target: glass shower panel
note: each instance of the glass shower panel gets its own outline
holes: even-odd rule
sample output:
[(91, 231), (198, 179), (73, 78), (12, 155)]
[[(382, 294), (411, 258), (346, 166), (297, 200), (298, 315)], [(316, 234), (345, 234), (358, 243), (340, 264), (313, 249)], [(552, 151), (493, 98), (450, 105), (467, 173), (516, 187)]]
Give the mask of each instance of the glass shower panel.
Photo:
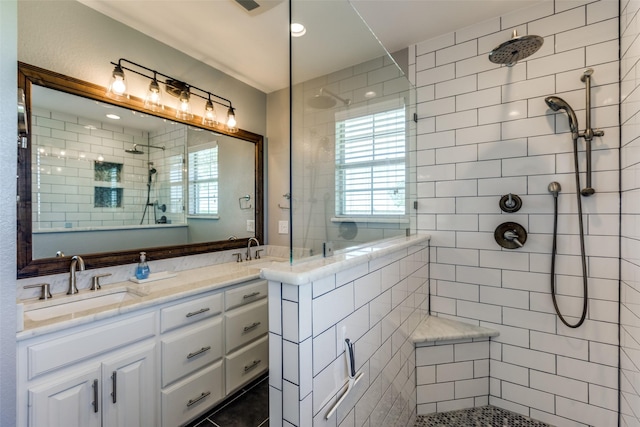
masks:
[(291, 207), (290, 213), (292, 260), (323, 254), (329, 248), (338, 251), (372, 241), (403, 235), (416, 230), (416, 179), (415, 156), (416, 152), (415, 91), (404, 71), (408, 69), (406, 51), (389, 54), (347, 0), (291, 0), (291, 22), (305, 25), (305, 35), (291, 38)]

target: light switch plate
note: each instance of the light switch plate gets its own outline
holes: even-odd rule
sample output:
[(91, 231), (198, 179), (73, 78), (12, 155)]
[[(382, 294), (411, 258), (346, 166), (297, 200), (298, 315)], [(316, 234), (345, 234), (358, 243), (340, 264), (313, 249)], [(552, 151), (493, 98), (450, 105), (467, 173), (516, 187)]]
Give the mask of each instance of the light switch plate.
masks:
[(255, 220), (247, 220), (246, 225), (246, 231), (249, 232), (255, 232)]
[(279, 221), (278, 224), (278, 233), (281, 234), (288, 234), (289, 230), (288, 223), (289, 222), (285, 220), (283, 221)]

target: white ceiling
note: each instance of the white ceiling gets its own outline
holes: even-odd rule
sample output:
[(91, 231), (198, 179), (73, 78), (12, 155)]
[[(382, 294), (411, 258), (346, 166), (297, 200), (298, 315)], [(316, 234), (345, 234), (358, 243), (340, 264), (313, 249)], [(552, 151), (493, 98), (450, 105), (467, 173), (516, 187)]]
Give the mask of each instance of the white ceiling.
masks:
[[(288, 15), (288, 0), (257, 0), (262, 6), (250, 14), (233, 0), (78, 0), (98, 11), (267, 93), (289, 86)], [(307, 35), (293, 40), (293, 77), (295, 82), (303, 82), (380, 56), (384, 52), (376, 39), (391, 53), (408, 46), (545, 0), (350, 0), (295, 0), (292, 9), (293, 21), (304, 23), (307, 28)], [(366, 21), (376, 37), (372, 35), (361, 21), (360, 16)], [(350, 5), (357, 9), (357, 14)]]

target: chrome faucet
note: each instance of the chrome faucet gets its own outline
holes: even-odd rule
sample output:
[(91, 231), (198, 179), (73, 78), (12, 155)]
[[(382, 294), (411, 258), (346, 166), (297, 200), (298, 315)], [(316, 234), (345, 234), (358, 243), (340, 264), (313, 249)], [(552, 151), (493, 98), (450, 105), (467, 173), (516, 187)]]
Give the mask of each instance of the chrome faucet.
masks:
[(255, 241), (257, 247), (261, 246), (260, 245), (259, 241), (254, 237), (250, 237), (248, 241), (248, 245), (247, 249), (246, 260), (248, 261), (252, 259), (250, 249), (252, 241)]
[(79, 256), (73, 256), (71, 259), (70, 270), (69, 287), (67, 295), (72, 295), (78, 293), (78, 290), (76, 284), (76, 268), (81, 271), (85, 271), (85, 265), (83, 259)]

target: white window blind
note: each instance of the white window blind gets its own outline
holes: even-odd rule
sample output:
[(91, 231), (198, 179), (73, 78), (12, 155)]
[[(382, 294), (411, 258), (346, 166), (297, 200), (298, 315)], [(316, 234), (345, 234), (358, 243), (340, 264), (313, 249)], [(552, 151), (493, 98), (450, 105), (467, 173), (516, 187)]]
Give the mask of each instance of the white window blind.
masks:
[(170, 202), (168, 208), (169, 213), (180, 214), (184, 213), (184, 202), (183, 198), (184, 190), (183, 192), (184, 182), (183, 174), (184, 168), (184, 155), (180, 154), (171, 156), (168, 158), (169, 170), (169, 180), (170, 184), (169, 193)]
[(205, 144), (189, 148), (188, 159), (188, 215), (218, 215), (218, 148), (217, 143)]
[(344, 216), (357, 215), (381, 216), (388, 215), (405, 215), (405, 161), (406, 153), (405, 130), (405, 106), (398, 107), (397, 103), (392, 109), (368, 113), (355, 117), (348, 117), (336, 121), (336, 214)]

